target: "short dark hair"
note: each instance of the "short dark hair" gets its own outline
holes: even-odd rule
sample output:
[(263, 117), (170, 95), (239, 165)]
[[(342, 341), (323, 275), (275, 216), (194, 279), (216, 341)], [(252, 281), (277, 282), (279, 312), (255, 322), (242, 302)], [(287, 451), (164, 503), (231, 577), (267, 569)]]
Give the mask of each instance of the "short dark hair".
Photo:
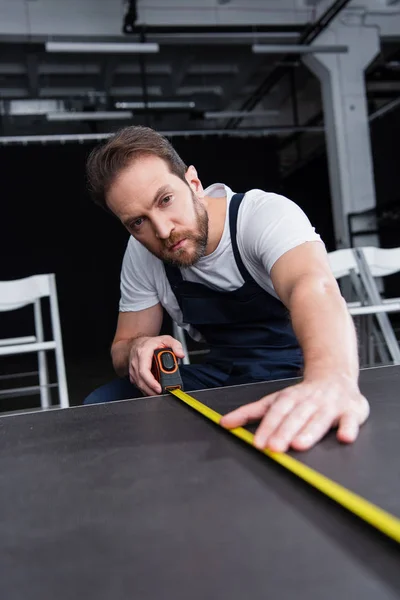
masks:
[(101, 144), (97, 146), (91, 151), (86, 164), (86, 172), (89, 190), (91, 197), (95, 203), (108, 210), (106, 196), (110, 188), (118, 175), (137, 158), (148, 155), (153, 155), (157, 156), (165, 161), (170, 171), (184, 181), (187, 167), (167, 138), (152, 128), (140, 126), (129, 126), (118, 131)]

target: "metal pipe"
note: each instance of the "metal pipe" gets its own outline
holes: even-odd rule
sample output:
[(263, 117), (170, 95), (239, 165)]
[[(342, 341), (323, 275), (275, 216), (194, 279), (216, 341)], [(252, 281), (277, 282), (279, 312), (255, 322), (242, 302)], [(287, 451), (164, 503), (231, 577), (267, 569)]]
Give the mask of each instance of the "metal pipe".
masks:
[(370, 115), (369, 120), (371, 122), (389, 112), (395, 108), (399, 105), (400, 105), (400, 97), (399, 97), (387, 103), (386, 104), (375, 111), (375, 112)]
[(280, 114), (280, 110), (267, 110), (263, 111), (254, 111), (250, 112), (242, 111), (206, 111), (204, 114), (204, 119), (221, 119), (237, 117), (250, 118), (259, 118), (277, 116)]
[(292, 54), (327, 53), (347, 53), (349, 49), (347, 46), (339, 45), (325, 45), (319, 46), (297, 45), (280, 45), (258, 44), (252, 44), (252, 50), (254, 54), (275, 54), (279, 53)]
[[(340, 11), (344, 9), (351, 0), (336, 0), (315, 23), (311, 24), (301, 35), (297, 43), (300, 45), (310, 44), (322, 31), (328, 27), (330, 23), (337, 15)], [(288, 68), (282, 66), (277, 68), (268, 75), (253, 94), (242, 105), (239, 109), (248, 111), (253, 109), (269, 92), (281, 79), (284, 75), (288, 73)], [(232, 119), (227, 123), (226, 128), (229, 129), (240, 125), (241, 119)], [(291, 55), (286, 55), (282, 61), (287, 62), (292, 60)]]

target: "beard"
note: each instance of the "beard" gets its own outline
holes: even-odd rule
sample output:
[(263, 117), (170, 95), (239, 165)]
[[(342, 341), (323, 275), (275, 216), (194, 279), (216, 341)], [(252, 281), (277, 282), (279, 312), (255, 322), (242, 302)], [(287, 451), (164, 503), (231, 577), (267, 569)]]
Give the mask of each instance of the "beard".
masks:
[[(162, 240), (163, 245), (158, 257), (164, 262), (174, 267), (190, 267), (197, 263), (205, 254), (208, 241), (208, 213), (193, 192), (191, 192), (194, 206), (196, 221), (196, 232), (188, 230), (177, 233), (173, 232), (167, 240)], [(183, 248), (178, 249), (172, 253), (171, 247), (184, 239), (194, 248), (190, 253), (186, 250), (187, 242)]]

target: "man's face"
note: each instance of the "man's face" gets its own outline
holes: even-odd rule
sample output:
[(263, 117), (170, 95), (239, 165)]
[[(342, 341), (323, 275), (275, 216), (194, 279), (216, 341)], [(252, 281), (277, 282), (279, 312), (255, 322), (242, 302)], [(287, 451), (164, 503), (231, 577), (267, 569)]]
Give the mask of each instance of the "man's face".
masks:
[(107, 204), (133, 236), (158, 258), (174, 266), (185, 267), (192, 266), (205, 254), (208, 240), (208, 215), (202, 200), (195, 194), (203, 192), (194, 168), (189, 168), (187, 174), (188, 184), (170, 172), (166, 163), (156, 156), (150, 155), (135, 160), (132, 165), (124, 169), (113, 184), (107, 196)]

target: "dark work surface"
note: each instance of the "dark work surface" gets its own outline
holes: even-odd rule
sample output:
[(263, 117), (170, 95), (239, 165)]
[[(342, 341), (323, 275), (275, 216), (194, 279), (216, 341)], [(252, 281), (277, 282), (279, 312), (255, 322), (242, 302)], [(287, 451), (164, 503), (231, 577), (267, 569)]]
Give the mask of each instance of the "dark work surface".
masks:
[[(369, 600), (400, 598), (400, 547), (247, 445), (171, 397), (152, 398), (0, 418), (0, 587), (3, 600), (135, 599), (230, 600), (248, 599)], [(295, 456), (400, 517), (399, 455), (400, 451), (400, 366), (362, 371), (361, 384), (372, 405), (371, 417), (353, 446), (338, 445), (333, 433), (312, 450)], [(222, 412), (292, 383), (285, 381), (198, 392), (192, 394)]]

